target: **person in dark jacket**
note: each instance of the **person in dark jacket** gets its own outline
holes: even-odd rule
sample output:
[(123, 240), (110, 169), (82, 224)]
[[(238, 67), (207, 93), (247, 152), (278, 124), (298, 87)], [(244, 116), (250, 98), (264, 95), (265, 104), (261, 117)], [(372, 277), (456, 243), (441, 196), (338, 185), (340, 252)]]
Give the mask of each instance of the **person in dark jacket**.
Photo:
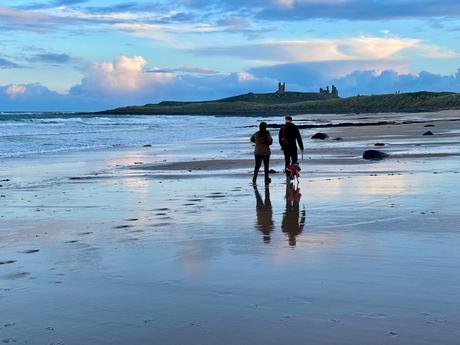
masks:
[(297, 144), (301, 151), (305, 150), (304, 149), (303, 143), (300, 132), (297, 126), (292, 123), (292, 117), (286, 115), (285, 120), (285, 124), (280, 128), (279, 135), (279, 142), (282, 150), (284, 154), (285, 162), (285, 167), (286, 167), (292, 164), (298, 163), (298, 157)]
[(267, 129), (267, 123), (261, 122), (259, 126), (259, 131), (253, 134), (250, 139), (255, 145), (254, 153), (255, 159), (255, 165), (253, 179), (253, 183), (257, 183), (256, 182), (258, 174), (263, 161), (264, 167), (265, 183), (269, 184), (271, 181), (269, 177), (269, 164), (271, 151), (270, 146), (274, 142), (270, 133)]

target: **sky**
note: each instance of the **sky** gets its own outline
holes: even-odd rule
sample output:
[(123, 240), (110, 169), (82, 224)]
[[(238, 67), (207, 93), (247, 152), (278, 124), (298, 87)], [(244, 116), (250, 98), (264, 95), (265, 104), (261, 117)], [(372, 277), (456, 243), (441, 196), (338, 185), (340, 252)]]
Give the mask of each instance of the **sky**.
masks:
[(335, 83), (341, 96), (419, 91), (460, 91), (460, 0), (171, 0), (141, 1), (129, 0), (0, 0), (0, 111), (94, 111), (126, 105), (154, 103), (164, 100), (208, 100), (249, 92), (274, 92), (279, 81), (286, 82), (287, 91), (315, 91)]

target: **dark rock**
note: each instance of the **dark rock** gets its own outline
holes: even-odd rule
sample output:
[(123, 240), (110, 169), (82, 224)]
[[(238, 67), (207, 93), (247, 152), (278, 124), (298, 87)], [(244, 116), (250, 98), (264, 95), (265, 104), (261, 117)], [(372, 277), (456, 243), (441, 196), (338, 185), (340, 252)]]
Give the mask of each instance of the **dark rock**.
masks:
[(379, 160), (388, 157), (389, 155), (383, 152), (376, 150), (366, 150), (363, 154), (363, 159), (370, 160)]
[(337, 137), (333, 139), (336, 141), (341, 141), (344, 139), (341, 137)]
[(324, 140), (330, 137), (327, 134), (319, 132), (319, 133), (314, 134), (311, 138), (312, 139)]
[(424, 133), (423, 132), (423, 136), (430, 136), (434, 135), (432, 131), (428, 131)]
[(385, 146), (385, 143), (375, 143), (374, 146), (379, 147)]
[(152, 145), (150, 144), (145, 144), (147, 145), (143, 145), (143, 147), (152, 147)]
[(432, 124), (428, 124), (423, 127), (434, 127), (436, 126)]
[(277, 174), (279, 172), (273, 169), (271, 169), (270, 168), (269, 173), (273, 174)]

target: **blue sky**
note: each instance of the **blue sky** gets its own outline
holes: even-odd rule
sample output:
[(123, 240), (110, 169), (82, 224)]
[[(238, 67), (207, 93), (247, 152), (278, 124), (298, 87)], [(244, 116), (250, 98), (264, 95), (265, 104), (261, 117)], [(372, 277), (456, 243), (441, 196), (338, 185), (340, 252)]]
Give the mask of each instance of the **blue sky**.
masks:
[(212, 99), (250, 91), (267, 92), (274, 90), (278, 81), (286, 81), (288, 90), (314, 91), (334, 82), (343, 96), (401, 91), (435, 90), (460, 91), (460, 73), (457, 79), (457, 71), (460, 67), (460, 2), (452, 0), (388, 0), (384, 1), (360, 0), (218, 0), (137, 1), (108, 0), (0, 0), (0, 110), (95, 110), (130, 104), (152, 103), (167, 99), (184, 100)]

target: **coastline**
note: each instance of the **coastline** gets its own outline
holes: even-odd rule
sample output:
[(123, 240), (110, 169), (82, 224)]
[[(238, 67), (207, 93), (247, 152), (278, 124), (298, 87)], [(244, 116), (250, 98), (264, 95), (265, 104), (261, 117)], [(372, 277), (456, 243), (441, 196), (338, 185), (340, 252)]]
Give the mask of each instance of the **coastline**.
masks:
[[(251, 93), (218, 100), (184, 102), (166, 101), (155, 104), (148, 104), (137, 106), (128, 106), (97, 112), (96, 114), (152, 115), (204, 115), (227, 116), (259, 116), (263, 115), (274, 116), (310, 114), (358, 114), (365, 113), (369, 114), (388, 113), (408, 113), (435, 112), (460, 109), (460, 94), (448, 92), (431, 92), (422, 91), (413, 93), (366, 95), (359, 95), (345, 98), (341, 98), (336, 95), (322, 98), (322, 94), (294, 92), (263, 94), (257, 94)], [(302, 95), (306, 100), (301, 101), (296, 95)]]

